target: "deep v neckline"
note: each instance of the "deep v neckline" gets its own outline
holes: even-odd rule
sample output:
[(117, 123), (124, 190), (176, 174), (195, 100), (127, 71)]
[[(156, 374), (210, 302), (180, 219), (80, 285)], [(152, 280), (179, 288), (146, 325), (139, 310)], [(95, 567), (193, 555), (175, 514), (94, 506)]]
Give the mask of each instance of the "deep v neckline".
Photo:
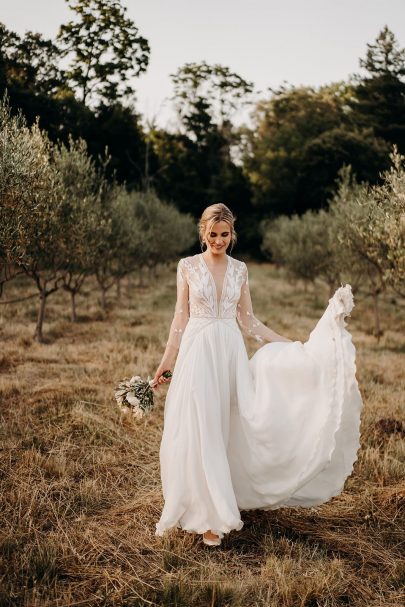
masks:
[(207, 270), (209, 274), (213, 284), (216, 297), (216, 304), (217, 316), (219, 313), (220, 307), (222, 300), (224, 291), (225, 283), (230, 263), (230, 256), (226, 254), (227, 260), (227, 264), (223, 278), (221, 292), (219, 300), (218, 299), (218, 292), (214, 277), (202, 253), (199, 253)]

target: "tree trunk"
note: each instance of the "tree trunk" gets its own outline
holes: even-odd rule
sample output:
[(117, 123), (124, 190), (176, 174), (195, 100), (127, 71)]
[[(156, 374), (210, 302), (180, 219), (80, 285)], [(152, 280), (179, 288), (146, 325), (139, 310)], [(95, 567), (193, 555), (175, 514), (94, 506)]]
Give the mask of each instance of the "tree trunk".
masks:
[(71, 321), (73, 322), (77, 322), (76, 303), (76, 292), (74, 291), (70, 291), (71, 297)]
[(127, 296), (131, 296), (130, 295), (132, 288), (132, 275), (130, 274), (129, 273), (127, 277), (126, 292)]
[(373, 293), (374, 315), (374, 319), (375, 323), (374, 332), (378, 342), (383, 334), (380, 323), (379, 301), (379, 293), (374, 292), (376, 293)]
[(103, 285), (100, 285), (101, 297), (101, 306), (104, 312), (107, 308), (106, 295), (106, 291), (107, 291)]
[(43, 325), (45, 313), (46, 298), (47, 296), (44, 290), (40, 294), (40, 303), (38, 313), (36, 326), (34, 335), (34, 339), (40, 343), (44, 343), (43, 332)]
[(146, 139), (145, 156), (145, 165), (144, 186), (144, 190), (145, 192), (149, 192), (149, 146), (150, 148), (149, 135)]
[(144, 287), (144, 279), (143, 266), (140, 266), (139, 269), (139, 282), (138, 286), (140, 287)]

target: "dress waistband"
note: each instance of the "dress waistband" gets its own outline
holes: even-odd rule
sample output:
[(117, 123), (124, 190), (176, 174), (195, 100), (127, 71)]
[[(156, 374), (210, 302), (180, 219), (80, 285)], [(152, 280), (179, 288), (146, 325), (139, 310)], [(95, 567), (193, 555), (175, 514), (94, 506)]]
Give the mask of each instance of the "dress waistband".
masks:
[(236, 317), (235, 316), (231, 317), (219, 317), (207, 315), (192, 315), (188, 318), (191, 320), (200, 319), (207, 319), (219, 321), (236, 321)]
[(234, 331), (240, 333), (236, 317), (218, 317), (206, 315), (205, 316), (199, 315), (189, 316), (189, 321), (186, 327), (183, 339), (194, 338), (199, 332), (207, 329), (211, 324), (217, 324), (219, 328), (219, 323), (227, 327), (227, 330)]

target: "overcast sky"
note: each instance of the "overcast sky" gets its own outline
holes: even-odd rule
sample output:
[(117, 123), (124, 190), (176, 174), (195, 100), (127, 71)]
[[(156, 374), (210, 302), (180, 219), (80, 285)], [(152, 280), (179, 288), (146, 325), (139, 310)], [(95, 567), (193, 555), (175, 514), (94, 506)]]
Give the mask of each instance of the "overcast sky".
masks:
[[(296, 85), (318, 85), (344, 79), (359, 70), (359, 57), (364, 57), (367, 42), (373, 42), (385, 24), (393, 30), (402, 47), (405, 47), (405, 0), (130, 0), (122, 0), (130, 15), (152, 47), (148, 72), (137, 80), (137, 109), (146, 116), (155, 117), (161, 125), (173, 124), (171, 104), (168, 100), (172, 93), (170, 75), (186, 62), (201, 61), (226, 65), (246, 79), (254, 82), (256, 90), (265, 90), (269, 87), (275, 88), (284, 82)], [(22, 34), (28, 29), (41, 32), (48, 37), (55, 37), (60, 23), (68, 21), (71, 14), (64, 0), (0, 0), (0, 19), (9, 28)]]

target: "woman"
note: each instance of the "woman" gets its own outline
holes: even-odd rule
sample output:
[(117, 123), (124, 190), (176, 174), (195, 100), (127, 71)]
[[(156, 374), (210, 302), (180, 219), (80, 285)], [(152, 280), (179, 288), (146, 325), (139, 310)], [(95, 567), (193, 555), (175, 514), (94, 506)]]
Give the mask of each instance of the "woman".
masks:
[[(199, 234), (203, 252), (180, 260), (177, 269), (177, 301), (165, 352), (151, 384), (157, 387), (169, 380), (161, 376), (167, 369), (173, 372), (166, 398), (160, 457), (162, 486), (165, 504), (155, 532), (159, 535), (172, 526), (203, 535), (203, 542), (210, 545), (219, 545), (224, 534), (243, 526), (239, 511), (253, 508), (268, 509), (294, 505), (313, 506), (324, 502), (340, 492), (356, 458), (358, 448), (361, 400), (355, 376), (355, 352), (343, 319), (350, 311), (353, 304), (349, 286), (340, 288), (331, 299), (327, 309), (306, 343), (294, 342), (268, 328), (254, 316), (249, 289), (247, 265), (225, 253), (236, 241), (233, 214), (224, 204), (216, 204), (205, 208), (199, 223)], [(249, 360), (241, 331), (264, 344)]]

